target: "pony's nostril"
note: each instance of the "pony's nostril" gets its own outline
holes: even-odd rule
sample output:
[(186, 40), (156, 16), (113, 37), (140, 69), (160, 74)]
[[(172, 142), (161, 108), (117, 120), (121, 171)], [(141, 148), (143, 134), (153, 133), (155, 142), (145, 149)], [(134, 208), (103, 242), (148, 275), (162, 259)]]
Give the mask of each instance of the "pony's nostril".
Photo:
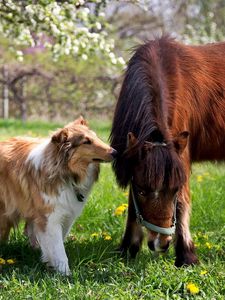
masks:
[(153, 251), (155, 251), (154, 241), (149, 241), (148, 244), (149, 249)]
[(161, 248), (163, 252), (166, 252), (168, 250), (170, 243), (168, 240), (167, 244), (163, 245)]
[(112, 148), (111, 154), (113, 158), (116, 158), (117, 154), (117, 150), (113, 149)]

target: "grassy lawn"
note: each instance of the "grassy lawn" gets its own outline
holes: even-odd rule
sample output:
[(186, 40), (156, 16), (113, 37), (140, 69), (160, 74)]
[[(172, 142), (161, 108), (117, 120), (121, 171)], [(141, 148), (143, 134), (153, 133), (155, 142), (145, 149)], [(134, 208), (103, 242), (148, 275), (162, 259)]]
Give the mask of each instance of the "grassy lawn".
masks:
[[(67, 278), (49, 271), (39, 262), (40, 252), (32, 250), (22, 232), (22, 225), (19, 231), (12, 232), (9, 245), (0, 245), (0, 257), (6, 259), (14, 259), (16, 263), (0, 265), (0, 300), (5, 299), (103, 299), (128, 299), (132, 300), (147, 299), (225, 299), (225, 226), (225, 198), (225, 165), (208, 164), (194, 164), (191, 182), (193, 205), (193, 210), (191, 222), (191, 229), (200, 262), (199, 266), (177, 269), (174, 265), (175, 258), (172, 246), (166, 256), (156, 256), (149, 251), (145, 242), (141, 252), (135, 260), (124, 260), (117, 256), (115, 250), (119, 243), (125, 226), (126, 212), (119, 216), (115, 216), (114, 211), (120, 205), (127, 202), (127, 192), (119, 189), (109, 164), (102, 165), (100, 178), (93, 190), (81, 217), (76, 222), (66, 244), (66, 248), (72, 272), (71, 278)], [(4, 139), (10, 136), (21, 135), (45, 136), (60, 124), (29, 123), (25, 125), (17, 121), (0, 122), (0, 140)], [(109, 133), (110, 123), (92, 121), (90, 125), (106, 142)], [(195, 284), (199, 289), (198, 294), (192, 294), (186, 289), (189, 282)]]

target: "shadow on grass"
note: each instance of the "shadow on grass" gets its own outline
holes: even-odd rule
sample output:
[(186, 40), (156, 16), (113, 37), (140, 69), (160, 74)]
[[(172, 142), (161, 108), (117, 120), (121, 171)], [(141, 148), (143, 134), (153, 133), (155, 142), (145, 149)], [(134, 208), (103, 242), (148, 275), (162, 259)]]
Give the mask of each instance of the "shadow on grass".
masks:
[[(15, 259), (16, 263), (12, 265), (4, 264), (0, 270), (0, 279), (2, 275), (10, 280), (15, 277), (19, 280), (28, 280), (34, 283), (40, 283), (46, 280), (47, 281), (56, 279), (63, 283), (69, 282), (71, 283), (78, 282), (83, 286), (88, 281), (100, 283), (113, 283), (116, 277), (118, 281), (123, 278), (134, 280), (146, 271), (150, 264), (153, 268), (157, 269), (166, 267), (175, 272), (174, 261), (175, 257), (174, 252), (172, 247), (167, 255), (161, 256), (156, 256), (145, 247), (139, 253), (135, 259), (126, 258), (122, 258), (116, 250), (119, 245), (113, 242), (117, 240), (117, 236), (112, 236), (112, 241), (105, 241), (104, 239), (92, 238), (94, 239), (73, 240), (69, 238), (65, 244), (66, 251), (68, 256), (70, 267), (73, 275), (69, 278), (64, 277), (59, 274), (48, 269), (45, 265), (40, 262), (40, 256), (41, 254), (39, 250), (33, 250), (24, 236), (14, 239), (12, 237), (10, 243), (0, 245), (0, 257), (7, 259)], [(202, 263), (212, 259), (212, 251), (197, 251), (199, 258)], [(221, 256), (217, 258), (221, 261)]]
[[(117, 249), (118, 245), (111, 241), (106, 241), (102, 239), (90, 239), (81, 241), (75, 240), (68, 240), (65, 244), (66, 251), (67, 253), (72, 274), (71, 278), (65, 278), (59, 274), (48, 269), (45, 265), (40, 262), (40, 258), (41, 254), (40, 250), (35, 250), (30, 247), (27, 240), (23, 237), (19, 239), (12, 240), (7, 244), (0, 244), (0, 257), (7, 259), (14, 259), (16, 263), (11, 265), (7, 264), (3, 265), (0, 269), (0, 276), (6, 277), (9, 279), (15, 277), (21, 280), (27, 280), (34, 282), (56, 278), (63, 282), (68, 280), (71, 282), (78, 281), (84, 285), (87, 280), (95, 281), (99, 283), (104, 283), (113, 281), (115, 277), (126, 276), (138, 276), (146, 267), (147, 262), (161, 263), (158, 258), (154, 257), (149, 251), (142, 251), (138, 254), (136, 259), (122, 258), (116, 249)], [(115, 240), (116, 240), (116, 237), (111, 237)]]

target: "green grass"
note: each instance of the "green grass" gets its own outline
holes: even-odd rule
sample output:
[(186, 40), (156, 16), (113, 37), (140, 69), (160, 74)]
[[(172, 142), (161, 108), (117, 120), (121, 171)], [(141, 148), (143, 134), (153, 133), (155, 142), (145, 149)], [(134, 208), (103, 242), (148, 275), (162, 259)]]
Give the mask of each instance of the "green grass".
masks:
[[(174, 267), (174, 254), (172, 246), (167, 256), (156, 256), (149, 251), (145, 242), (142, 250), (135, 260), (123, 259), (117, 256), (115, 250), (119, 243), (125, 226), (126, 214), (116, 217), (113, 212), (117, 206), (127, 202), (126, 192), (120, 190), (117, 185), (109, 163), (102, 165), (100, 178), (93, 190), (81, 217), (77, 220), (70, 235), (65, 244), (72, 272), (71, 278), (65, 278), (58, 274), (49, 271), (39, 262), (40, 252), (32, 250), (29, 246), (27, 240), (22, 233), (22, 228), (18, 231), (11, 234), (9, 245), (2, 245), (0, 249), (0, 257), (7, 259), (11, 258), (16, 259), (16, 263), (11, 265), (4, 265), (0, 267), (0, 299), (60, 299), (143, 299), (225, 299), (225, 275), (224, 271), (225, 251), (224, 229), (225, 219), (225, 204), (224, 200), (225, 186), (225, 166), (217, 164), (194, 164), (192, 174), (191, 185), (193, 204), (193, 211), (191, 221), (191, 229), (200, 262), (198, 266), (178, 269)], [(7, 122), (0, 121), (0, 139), (10, 136), (20, 135), (45, 136), (61, 124), (49, 124), (36, 122), (24, 124), (11, 120)], [(110, 123), (92, 121), (90, 125), (106, 142), (109, 133)], [(190, 295), (185, 287), (191, 282), (198, 286), (200, 291), (197, 295)], [(111, 240), (104, 240), (104, 231), (111, 236)], [(98, 233), (98, 237), (92, 237), (92, 233)], [(207, 271), (206, 275), (201, 275), (201, 271)]]

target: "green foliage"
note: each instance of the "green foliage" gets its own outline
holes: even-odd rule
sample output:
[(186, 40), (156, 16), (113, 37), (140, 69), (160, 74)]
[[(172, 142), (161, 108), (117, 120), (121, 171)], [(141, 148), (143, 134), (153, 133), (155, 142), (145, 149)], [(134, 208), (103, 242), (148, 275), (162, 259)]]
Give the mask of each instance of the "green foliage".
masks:
[(214, 1), (212, 0), (203, 1), (201, 0), (191, 0), (189, 4), (189, 13), (186, 21), (183, 38), (186, 42), (194, 44), (203, 44), (210, 43), (218, 41), (223, 41), (225, 32), (224, 30), (225, 20), (224, 22), (225, 4), (223, 0)]
[[(76, 222), (66, 243), (66, 247), (72, 272), (71, 278), (65, 278), (49, 271), (39, 261), (40, 252), (32, 250), (28, 245), (28, 241), (22, 233), (22, 228), (17, 232), (11, 235), (10, 244), (0, 247), (0, 257), (7, 259), (12, 258), (16, 259), (16, 263), (11, 265), (5, 264), (0, 272), (0, 300), (10, 299), (13, 294), (13, 299), (31, 299), (35, 300), (44, 299), (112, 299), (137, 300), (152, 299), (156, 300), (173, 299), (212, 299), (223, 300), (225, 292), (224, 283), (225, 275), (224, 271), (225, 247), (224, 235), (225, 211), (223, 198), (224, 192), (225, 168), (216, 164), (195, 164), (192, 173), (191, 184), (193, 203), (193, 210), (191, 222), (191, 229), (199, 258), (200, 262), (198, 266), (177, 269), (174, 265), (174, 255), (172, 247), (166, 256), (156, 256), (148, 250), (145, 242), (142, 250), (135, 260), (121, 259), (117, 254), (115, 250), (119, 243), (124, 229), (126, 213), (115, 217), (114, 210), (120, 205), (127, 202), (127, 193), (120, 190), (117, 185), (110, 164), (103, 164), (99, 181), (94, 188), (82, 215)], [(7, 122), (0, 121), (0, 135), (5, 137), (20, 134), (47, 135), (49, 131), (60, 124), (34, 123), (28, 122), (25, 127), (22, 123), (11, 120)], [(110, 123), (101, 122), (92, 120), (90, 126), (97, 131), (99, 136), (107, 140), (110, 127)], [(186, 288), (190, 282), (200, 289), (198, 294), (191, 294)], [(105, 239), (106, 234), (113, 239)]]
[[(96, 55), (103, 55), (106, 59), (113, 64), (124, 64), (123, 58), (116, 57), (113, 51), (114, 47), (114, 41), (108, 37), (107, 29), (109, 26), (106, 21), (104, 12), (100, 9), (106, 5), (105, 1), (94, 0), (90, 1), (77, 0), (63, 1), (43, 0), (41, 1), (5, 0), (0, 2), (0, 33), (9, 38), (13, 39), (15, 45), (32, 46), (38, 45), (42, 41), (45, 47), (50, 48), (55, 60), (64, 55), (71, 55), (83, 60), (87, 60), (93, 53)], [(23, 60), (23, 52), (18, 49), (17, 54), (19, 60)]]
[[(16, 77), (18, 80), (15, 86), (21, 94), (26, 103), (27, 115), (29, 119), (59, 120), (75, 118), (81, 114), (85, 116), (91, 114), (97, 116), (100, 112), (101, 116), (112, 114), (115, 100), (115, 94), (114, 89), (119, 83), (119, 79), (118, 74), (122, 73), (122, 68), (117, 65), (109, 65), (107, 61), (98, 56), (93, 54), (87, 61), (76, 59), (74, 57), (65, 55), (60, 57), (56, 62), (52, 62), (50, 51), (38, 52), (34, 54), (24, 54), (23, 62), (18, 62), (8, 50), (10, 45), (4, 39), (0, 38), (0, 50), (3, 54), (0, 58), (0, 63), (4, 63), (7, 67), (8, 71), (8, 82), (12, 82)], [(21, 114), (20, 109), (20, 103), (13, 93), (12, 86), (8, 84), (9, 90), (9, 117), (20, 118)], [(38, 74), (23, 76), (20, 75), (35, 69)], [(2, 78), (2, 72), (0, 72), (0, 82)]]

